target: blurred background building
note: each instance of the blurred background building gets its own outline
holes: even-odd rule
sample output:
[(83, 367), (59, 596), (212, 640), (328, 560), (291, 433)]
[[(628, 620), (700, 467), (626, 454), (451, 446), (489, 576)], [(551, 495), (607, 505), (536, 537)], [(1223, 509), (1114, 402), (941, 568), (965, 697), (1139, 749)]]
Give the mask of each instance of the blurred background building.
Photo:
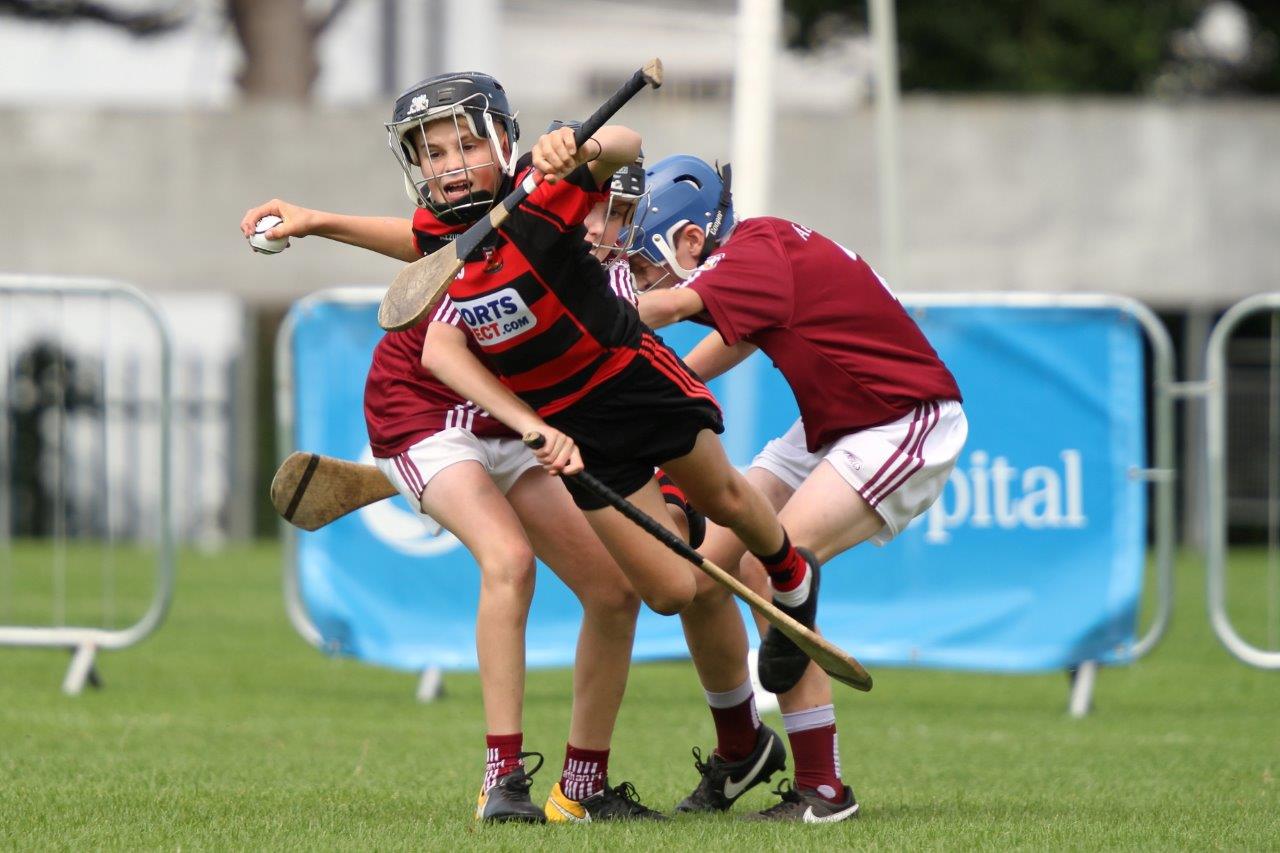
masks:
[[(730, 0), (623, 2), (536, 0), (0, 0), (0, 272), (110, 276), (165, 295), (165, 308), (180, 331), (179, 358), (197, 421), (212, 424), (198, 445), (203, 480), (179, 482), (179, 492), (198, 493), (183, 538), (207, 542), (274, 529), (263, 485), (273, 469), (270, 348), (277, 322), (290, 301), (322, 287), (389, 282), (398, 263), (313, 239), (275, 258), (250, 254), (236, 226), (245, 208), (272, 197), (352, 213), (408, 215), (409, 209), (382, 127), (395, 94), (417, 79), (449, 68), (481, 68), (503, 79), (521, 113), (526, 147), (551, 118), (581, 117), (649, 56), (663, 57), (668, 83), (630, 104), (620, 120), (641, 130), (651, 159), (682, 150), (720, 161), (730, 156), (738, 3)], [(1204, 339), (1217, 313), (1242, 296), (1276, 287), (1280, 261), (1280, 115), (1280, 7), (1257, 0), (1006, 0), (978, 3), (914, 0), (896, 9), (902, 90), (900, 146), (903, 259), (892, 284), (903, 291), (1102, 291), (1135, 296), (1159, 311), (1180, 344), (1184, 378), (1200, 377)], [(877, 200), (874, 57), (864, 2), (786, 0), (775, 79), (777, 115), (768, 210), (820, 229), (877, 262), (884, 237)], [(1184, 422), (1185, 514), (1199, 513), (1197, 418)]]

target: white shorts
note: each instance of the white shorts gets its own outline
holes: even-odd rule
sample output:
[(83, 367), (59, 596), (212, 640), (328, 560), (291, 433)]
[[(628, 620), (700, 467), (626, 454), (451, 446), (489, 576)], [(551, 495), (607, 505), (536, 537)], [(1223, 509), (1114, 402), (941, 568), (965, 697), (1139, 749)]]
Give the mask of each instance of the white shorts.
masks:
[(964, 445), (968, 431), (967, 420), (959, 401), (933, 401), (921, 404), (898, 420), (845, 435), (813, 453), (807, 451), (803, 423), (799, 418), (783, 436), (769, 441), (750, 465), (772, 473), (795, 491), (821, 462), (826, 459), (841, 476), (882, 518), (886, 524), (870, 540), (880, 546), (892, 540), (916, 517), (929, 508), (940, 495)]
[(441, 532), (441, 525), (422, 511), (421, 498), (427, 484), (441, 471), (458, 462), (473, 460), (481, 464), (504, 496), (524, 472), (539, 465), (532, 451), (518, 438), (479, 437), (464, 428), (449, 428), (426, 438), (392, 458), (374, 458), (375, 464), (403, 496), (433, 536)]

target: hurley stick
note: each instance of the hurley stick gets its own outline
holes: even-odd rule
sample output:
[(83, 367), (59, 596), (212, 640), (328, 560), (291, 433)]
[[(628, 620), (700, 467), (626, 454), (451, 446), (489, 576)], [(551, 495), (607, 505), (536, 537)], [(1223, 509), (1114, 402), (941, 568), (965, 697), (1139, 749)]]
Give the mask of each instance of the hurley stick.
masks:
[[(447, 246), (407, 265), (398, 272), (379, 306), (378, 321), (381, 327), (390, 331), (403, 330), (416, 324), (439, 303), (468, 257), (538, 186), (543, 177), (535, 171), (531, 171), (516, 189), (491, 209), (488, 216), (478, 221)], [(574, 132), (575, 145), (579, 148), (593, 135), (628, 101), (646, 86), (660, 87), (662, 80), (662, 63), (656, 57), (639, 70)]]
[[(693, 564), (748, 604), (751, 608), (788, 637), (832, 678), (861, 691), (870, 691), (873, 679), (857, 660), (823, 637), (786, 614), (741, 581), (704, 557), (676, 535), (589, 473), (584, 471), (571, 476), (576, 482), (595, 494), (680, 556)], [(529, 447), (536, 450), (544, 444), (543, 435), (531, 431), (522, 438)]]
[(294, 452), (281, 463), (273, 479), (270, 489), (271, 500), (277, 512), (287, 521), (304, 530), (313, 531), (361, 507), (395, 495), (397, 490), (376, 467), (306, 452)]

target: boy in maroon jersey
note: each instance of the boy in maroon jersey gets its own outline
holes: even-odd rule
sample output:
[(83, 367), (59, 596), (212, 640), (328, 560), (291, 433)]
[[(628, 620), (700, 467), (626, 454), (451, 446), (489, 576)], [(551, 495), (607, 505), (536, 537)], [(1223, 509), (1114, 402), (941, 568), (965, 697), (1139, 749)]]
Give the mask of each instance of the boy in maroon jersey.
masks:
[[(809, 228), (766, 216), (735, 223), (727, 178), (699, 159), (679, 154), (656, 163), (647, 174), (647, 194), (635, 219), (637, 250), (632, 256), (643, 320), (655, 329), (688, 318), (715, 328), (686, 358), (704, 381), (720, 375), (760, 348), (769, 356), (793, 389), (802, 416), (785, 435), (768, 442), (746, 475), (770, 498), (794, 538), (825, 561), (861, 542), (887, 543), (938, 498), (964, 442), (967, 426), (955, 380), (888, 287), (864, 260)], [(778, 788), (784, 801), (758, 815), (763, 819), (831, 822), (857, 815), (858, 804), (840, 776), (830, 680), (783, 635), (769, 626), (760, 650), (760, 681), (778, 696), (795, 759), (796, 788)], [(722, 591), (707, 583), (699, 591), (697, 620), (686, 620), (686, 632), (708, 660), (698, 668), (708, 692), (740, 678), (735, 669), (746, 641), (737, 611)], [(812, 627), (815, 620), (819, 577), (816, 564), (802, 577), (763, 573), (728, 532), (713, 527), (702, 552), (722, 566), (742, 564), (743, 574), (772, 591), (775, 604)], [(732, 804), (721, 789), (742, 756), (723, 749), (724, 737), (708, 761), (696, 761), (703, 780), (678, 810), (723, 810)]]
[[(386, 334), (375, 349), (365, 394), (366, 420), (376, 463), (430, 526), (450, 529), (474, 556), (483, 574), (476, 638), (487, 731), (487, 761), (476, 812), (478, 819), (544, 821), (546, 812), (530, 801), (530, 772), (525, 766), (521, 719), (524, 677), (524, 630), (533, 588), (535, 552), (550, 566), (582, 601), (584, 614), (575, 666), (573, 711), (564, 768), (556, 788), (577, 807), (579, 821), (662, 817), (639, 803), (630, 784), (607, 786), (609, 744), (625, 685), (639, 599), (559, 482), (541, 472), (532, 454), (510, 430), (443, 384), (420, 364), (428, 320), (410, 329)], [(499, 83), (483, 75), (442, 75), (413, 86), (398, 101), (389, 131), (397, 156), (424, 164), (422, 181), (406, 171), (407, 190), (419, 209), (414, 219), (348, 216), (312, 210), (275, 200), (247, 211), (240, 226), (247, 237), (260, 217), (272, 213), (284, 219), (270, 237), (319, 235), (409, 261), (438, 248), (483, 212), (510, 174), (518, 129)], [(420, 139), (409, 139), (412, 150), (403, 149), (405, 116), (443, 104), (450, 132), (430, 151)], [(462, 316), (446, 304), (432, 316), (437, 323), (459, 323)], [(448, 176), (429, 185), (424, 178), (434, 169)]]

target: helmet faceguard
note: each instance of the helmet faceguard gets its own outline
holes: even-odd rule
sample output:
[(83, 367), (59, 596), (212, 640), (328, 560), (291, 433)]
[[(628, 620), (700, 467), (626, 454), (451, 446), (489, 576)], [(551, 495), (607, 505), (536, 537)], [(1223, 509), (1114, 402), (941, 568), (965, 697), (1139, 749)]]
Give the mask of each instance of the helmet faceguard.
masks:
[[(647, 188), (637, 210), (630, 240), (635, 249), (631, 251), (655, 266), (666, 267), (681, 280), (687, 279), (729, 234), (736, 222), (732, 202), (730, 165), (718, 169), (691, 155), (674, 155), (657, 162), (646, 174)], [(678, 232), (688, 224), (698, 225), (705, 233), (703, 250), (693, 269), (682, 266), (677, 259), (675, 248)]]
[[(508, 105), (505, 89), (489, 75), (466, 73), (441, 75), (422, 81), (402, 94), (395, 103), (392, 121), (386, 124), (390, 146), (404, 173), (406, 190), (411, 201), (432, 211), (442, 220), (451, 224), (472, 222), (484, 215), (496, 202), (496, 194), (487, 191), (475, 192), (454, 200), (437, 202), (432, 199), (429, 185), (434, 182), (441, 189), (452, 180), (464, 180), (474, 183), (474, 171), (492, 166), (505, 176), (512, 176), (518, 155), (519, 125)], [(485, 164), (465, 164), (459, 169), (436, 173), (430, 162), (421, 165), (418, 154), (420, 144), (425, 151), (428, 124), (450, 121), (460, 151), (463, 146), (463, 123), (471, 136), (488, 142), (493, 159)], [(510, 148), (505, 151), (498, 127), (505, 131)]]
[[(609, 193), (604, 212), (604, 221), (606, 225), (614, 211), (626, 205), (627, 209), (615, 239), (609, 242), (605, 238), (603, 229), (599, 240), (591, 243), (593, 251), (604, 250), (605, 254), (601, 259), (602, 263), (607, 263), (630, 254), (635, 233), (631, 225), (645, 190), (644, 154), (642, 150), (634, 163), (618, 169), (610, 179)], [(567, 126), (576, 131), (581, 127), (581, 121), (556, 119), (547, 126), (546, 134)]]
[(645, 172), (641, 156), (634, 164), (619, 168), (611, 178), (609, 194), (604, 213), (606, 224), (615, 210), (625, 209), (622, 213), (623, 218), (614, 241), (606, 240), (603, 231), (599, 240), (593, 244), (593, 249), (605, 251), (604, 263), (630, 255), (637, 233), (632, 224), (645, 191)]

